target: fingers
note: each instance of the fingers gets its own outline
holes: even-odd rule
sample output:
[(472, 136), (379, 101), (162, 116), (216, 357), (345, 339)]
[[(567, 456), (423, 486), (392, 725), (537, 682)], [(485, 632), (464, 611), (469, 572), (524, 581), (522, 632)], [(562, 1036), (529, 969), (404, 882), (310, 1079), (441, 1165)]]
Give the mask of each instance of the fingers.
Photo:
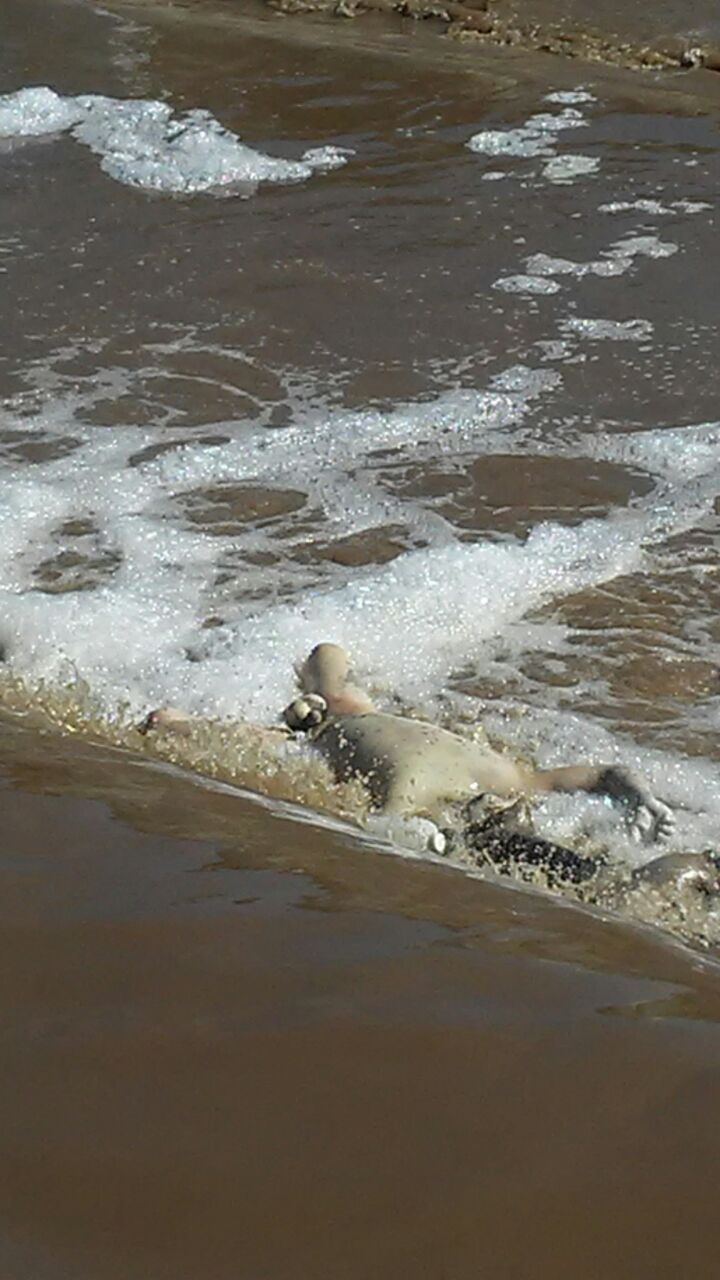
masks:
[(668, 838), (674, 829), (675, 825), (675, 816), (672, 810), (666, 805), (661, 802), (656, 802), (657, 806), (657, 810), (655, 822), (655, 839), (660, 840)]
[(283, 714), (285, 722), (291, 730), (307, 732), (321, 724), (327, 715), (328, 708), (325, 699), (318, 694), (310, 693), (303, 696), (297, 697), (286, 707)]
[(671, 835), (675, 825), (675, 817), (672, 810), (667, 805), (651, 796), (647, 801), (639, 804), (632, 814), (629, 823), (629, 829), (632, 839), (643, 842), (652, 842), (665, 840)]

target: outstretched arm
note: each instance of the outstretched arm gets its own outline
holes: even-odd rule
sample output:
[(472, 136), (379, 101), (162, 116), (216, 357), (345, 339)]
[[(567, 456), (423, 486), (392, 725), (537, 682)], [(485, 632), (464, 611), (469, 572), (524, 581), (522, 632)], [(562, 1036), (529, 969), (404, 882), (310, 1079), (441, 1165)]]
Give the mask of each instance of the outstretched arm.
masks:
[(148, 715), (136, 728), (143, 736), (154, 730), (159, 730), (183, 736), (188, 736), (197, 722), (197, 718), (177, 708), (169, 706), (153, 710)]
[[(188, 737), (192, 734), (194, 729), (211, 726), (213, 722), (205, 718), (196, 716), (170, 705), (153, 710), (137, 727), (138, 732), (144, 735), (157, 732), (164, 736), (168, 734), (173, 736)], [(241, 733), (244, 739), (265, 743), (273, 747), (288, 739), (287, 728), (280, 726), (267, 726), (248, 721), (236, 721), (234, 727), (236, 732)]]
[(618, 765), (577, 765), (537, 771), (534, 776), (535, 789), (548, 792), (557, 791), (569, 792), (582, 791), (606, 796), (626, 809), (631, 833), (635, 839), (656, 840), (668, 837), (674, 825), (674, 817), (670, 808), (654, 796), (643, 779), (632, 770)]

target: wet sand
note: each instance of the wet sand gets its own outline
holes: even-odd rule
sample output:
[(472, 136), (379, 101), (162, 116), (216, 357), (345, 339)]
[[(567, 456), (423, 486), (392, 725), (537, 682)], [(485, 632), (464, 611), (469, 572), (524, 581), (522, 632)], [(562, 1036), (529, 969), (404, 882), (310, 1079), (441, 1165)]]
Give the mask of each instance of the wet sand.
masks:
[(696, 70), (712, 74), (720, 71), (720, 20), (713, 0), (693, 4), (691, 8), (670, 0), (650, 6), (629, 5), (610, 0), (591, 6), (584, 0), (266, 0), (272, 10), (292, 18), (330, 15), (343, 21), (362, 19), (376, 21), (397, 16), (412, 23), (426, 23), (449, 38), (480, 50), (495, 48), (603, 64), (643, 70)]
[(3, 723), (0, 738), (4, 832), (2, 863), (3, 1081), (0, 1121), (3, 1137), (0, 1265), (7, 1280), (244, 1278), (452, 1276), (623, 1278), (713, 1274), (720, 995), (717, 966), (647, 934), (526, 893), (474, 882), (452, 871), (372, 853), (274, 814), (240, 795), (212, 794), (187, 777), (148, 769), (146, 762)]

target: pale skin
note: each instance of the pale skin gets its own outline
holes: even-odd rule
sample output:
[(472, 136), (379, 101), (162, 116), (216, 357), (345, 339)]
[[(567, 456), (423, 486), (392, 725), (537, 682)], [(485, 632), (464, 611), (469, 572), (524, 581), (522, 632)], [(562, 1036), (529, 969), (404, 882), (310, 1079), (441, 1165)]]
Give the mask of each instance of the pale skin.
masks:
[(329, 643), (323, 643), (316, 646), (302, 663), (297, 664), (295, 669), (302, 692), (320, 695), (325, 700), (329, 715), (348, 714), (352, 715), (370, 713), (376, 709), (368, 694), (349, 681), (350, 662), (347, 653), (341, 646)]
[(327, 703), (328, 719), (310, 730), (312, 741), (329, 762), (338, 778), (363, 777), (376, 805), (389, 814), (435, 813), (443, 804), (484, 792), (502, 796), (581, 791), (605, 796), (628, 809), (633, 833), (655, 840), (669, 834), (673, 824), (672, 810), (652, 795), (646, 783), (632, 771), (618, 765), (577, 764), (546, 770), (533, 769), (474, 741), (470, 741), (434, 725), (377, 711), (367, 695), (348, 681), (349, 659), (342, 647), (327, 643), (316, 646), (297, 672), (304, 693), (321, 695)]
[[(303, 695), (286, 709), (285, 720), (293, 729), (308, 729), (310, 741), (329, 763), (338, 781), (356, 777), (365, 782), (375, 806), (390, 815), (438, 814), (443, 805), (485, 792), (500, 796), (579, 791), (606, 796), (626, 810), (633, 834), (653, 840), (667, 836), (674, 825), (672, 812), (633, 771), (614, 764), (577, 764), (541, 771), (435, 725), (376, 710), (369, 695), (349, 681), (349, 658), (342, 647), (327, 643), (316, 646), (296, 671)], [(188, 733), (192, 718), (169, 707), (150, 714), (143, 728), (158, 727)]]

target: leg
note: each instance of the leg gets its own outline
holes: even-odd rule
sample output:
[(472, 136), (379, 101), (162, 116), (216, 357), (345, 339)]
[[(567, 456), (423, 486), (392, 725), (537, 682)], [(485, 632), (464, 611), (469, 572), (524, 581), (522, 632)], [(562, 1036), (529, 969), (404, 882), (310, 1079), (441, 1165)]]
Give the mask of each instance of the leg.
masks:
[(657, 840), (669, 836), (674, 824), (674, 817), (669, 807), (653, 796), (646, 783), (630, 769), (616, 765), (579, 765), (534, 772), (533, 781), (535, 790), (550, 792), (555, 791), (573, 792), (579, 791), (606, 796), (627, 809), (630, 832), (635, 839)]
[(669, 889), (674, 892), (688, 890), (707, 895), (716, 895), (720, 890), (719, 866), (710, 854), (675, 853), (658, 857), (632, 873), (632, 886), (636, 888), (647, 884), (656, 889)]

